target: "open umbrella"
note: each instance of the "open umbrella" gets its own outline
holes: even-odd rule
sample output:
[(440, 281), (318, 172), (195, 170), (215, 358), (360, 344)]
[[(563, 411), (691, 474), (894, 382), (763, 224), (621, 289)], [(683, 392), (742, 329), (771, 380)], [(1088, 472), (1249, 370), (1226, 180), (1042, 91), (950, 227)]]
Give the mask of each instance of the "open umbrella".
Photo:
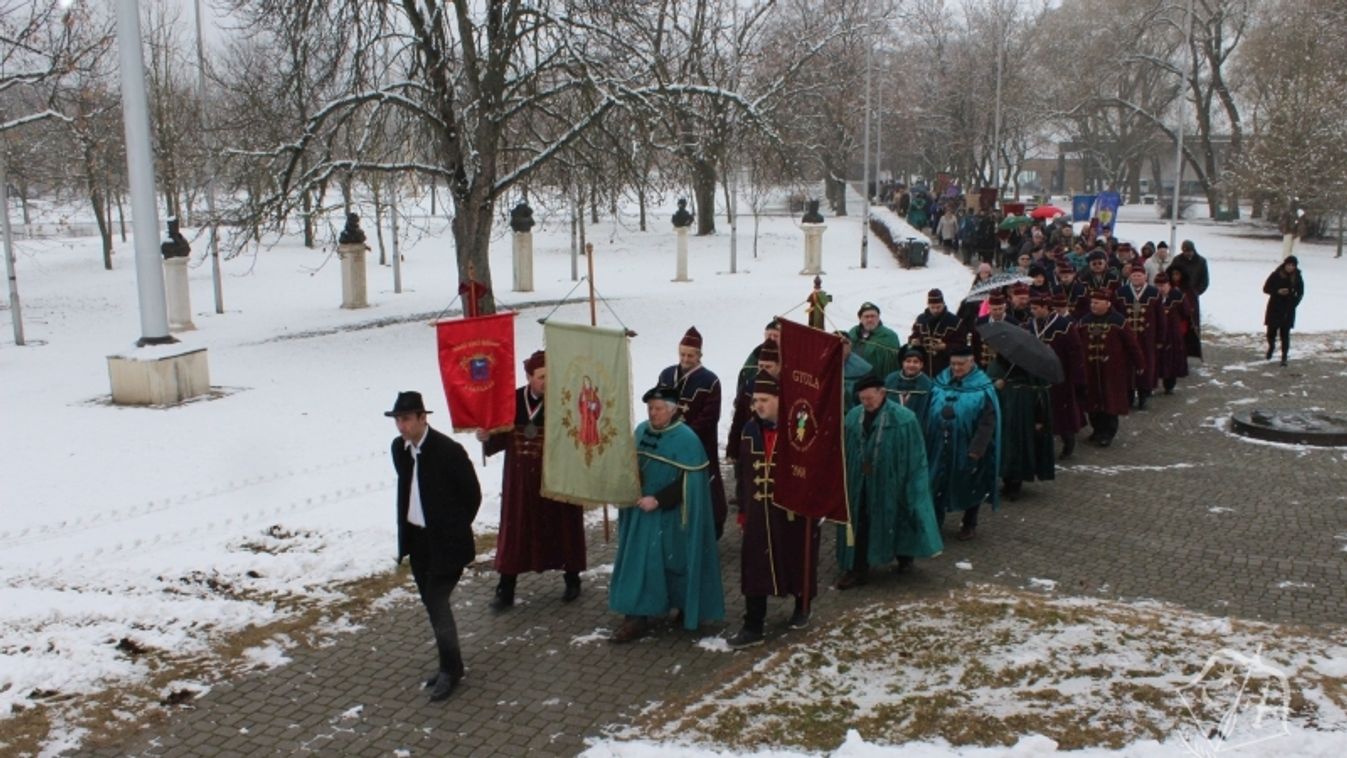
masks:
[(1041, 205), (1036, 208), (1029, 214), (1031, 218), (1038, 220), (1044, 220), (1061, 215), (1065, 215), (1065, 211), (1052, 205)]
[(1002, 220), (999, 226), (1000, 229), (1010, 229), (1031, 223), (1031, 219), (1027, 216), (1021, 215), (1011, 215)]
[(976, 328), (985, 343), (989, 345), (1001, 356), (1031, 375), (1053, 384), (1061, 383), (1065, 377), (1063, 368), (1055, 352), (1047, 345), (1039, 340), (1030, 330), (1002, 321), (984, 323)]
[(1003, 272), (994, 274), (986, 280), (975, 284), (963, 300), (976, 299), (984, 299), (992, 291), (1019, 283), (1032, 284), (1033, 278), (1023, 275)]

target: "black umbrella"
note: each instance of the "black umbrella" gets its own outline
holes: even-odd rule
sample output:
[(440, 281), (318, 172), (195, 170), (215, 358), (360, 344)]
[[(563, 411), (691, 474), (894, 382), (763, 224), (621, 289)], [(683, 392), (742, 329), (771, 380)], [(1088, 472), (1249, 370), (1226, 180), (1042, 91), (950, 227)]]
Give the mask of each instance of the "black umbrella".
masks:
[(1001, 356), (1031, 375), (1053, 384), (1061, 383), (1065, 377), (1062, 365), (1053, 349), (1039, 340), (1030, 330), (1002, 321), (985, 323), (978, 326), (977, 331), (985, 343), (989, 345)]
[(986, 280), (976, 283), (965, 297), (964, 300), (976, 299), (985, 300), (990, 292), (1019, 283), (1030, 284), (1034, 281), (1032, 277), (1015, 273), (996, 273)]

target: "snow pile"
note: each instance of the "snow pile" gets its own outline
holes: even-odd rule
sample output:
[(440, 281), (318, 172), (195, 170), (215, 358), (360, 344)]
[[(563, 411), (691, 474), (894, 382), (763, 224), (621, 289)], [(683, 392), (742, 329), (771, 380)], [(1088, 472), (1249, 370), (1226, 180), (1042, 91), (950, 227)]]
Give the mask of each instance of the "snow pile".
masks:
[[(860, 755), (857, 733), (877, 745), (901, 745), (905, 755), (987, 755), (968, 746), (1001, 746), (1030, 754), (1087, 748), (1128, 748), (1126, 755), (1176, 755), (1184, 743), (1221, 749), (1265, 741), (1270, 749), (1319, 751), (1347, 740), (1347, 636), (1302, 636), (1271, 625), (1235, 622), (1156, 603), (1129, 604), (973, 587), (942, 600), (873, 606), (853, 611), (808, 640), (781, 649), (748, 671), (676, 708), (662, 708), (665, 720), (646, 723), (621, 737), (646, 741), (632, 749), (617, 740), (595, 745), (588, 755), (661, 755), (650, 743), (675, 742), (682, 748), (746, 749), (816, 750), (832, 755)], [(874, 755), (894, 754), (876, 746)]]

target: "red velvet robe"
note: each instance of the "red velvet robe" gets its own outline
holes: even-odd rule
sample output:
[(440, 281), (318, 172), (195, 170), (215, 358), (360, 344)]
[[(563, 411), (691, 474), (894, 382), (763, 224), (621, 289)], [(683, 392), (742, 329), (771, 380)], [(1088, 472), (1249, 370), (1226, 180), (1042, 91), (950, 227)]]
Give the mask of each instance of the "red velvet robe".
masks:
[(1067, 436), (1075, 435), (1085, 424), (1085, 416), (1077, 401), (1077, 391), (1083, 391), (1086, 384), (1084, 356), (1079, 335), (1073, 319), (1054, 313), (1041, 322), (1037, 319), (1031, 320), (1029, 327), (1041, 341), (1050, 346), (1058, 357), (1065, 374), (1064, 381), (1051, 386), (1049, 393), (1052, 408), (1053, 434)]
[[(774, 504), (774, 455), (778, 433), (776, 426), (755, 417), (746, 424), (739, 440), (736, 475), (738, 486), (740, 511), (745, 515), (741, 561), (741, 585), (744, 596), (779, 596), (804, 594), (805, 548), (806, 530), (809, 520)], [(810, 547), (809, 569), (810, 597), (817, 597), (817, 575), (820, 526), (815, 522), (809, 529)]]
[[(514, 430), (493, 433), (483, 446), (487, 456), (504, 450), (506, 455), (501, 498), (500, 518), (494, 567), (500, 574), (515, 574), (553, 570), (577, 572), (587, 569), (587, 558), (582, 507), (541, 497), (543, 422), (542, 398), (531, 399), (525, 386), (516, 390), (516, 417)], [(530, 423), (535, 427), (534, 437), (527, 434)]]
[(1128, 395), (1133, 377), (1145, 364), (1134, 333), (1127, 326), (1123, 316), (1111, 310), (1102, 316), (1088, 315), (1079, 321), (1080, 334), (1083, 338), (1086, 363), (1087, 413), (1105, 413), (1113, 415), (1127, 415), (1130, 404)]
[(1125, 283), (1116, 291), (1117, 305), (1137, 340), (1145, 365), (1145, 373), (1135, 378), (1135, 388), (1148, 391), (1156, 385), (1156, 347), (1162, 326), (1163, 312), (1158, 291), (1153, 285), (1145, 285), (1138, 296), (1130, 283)]

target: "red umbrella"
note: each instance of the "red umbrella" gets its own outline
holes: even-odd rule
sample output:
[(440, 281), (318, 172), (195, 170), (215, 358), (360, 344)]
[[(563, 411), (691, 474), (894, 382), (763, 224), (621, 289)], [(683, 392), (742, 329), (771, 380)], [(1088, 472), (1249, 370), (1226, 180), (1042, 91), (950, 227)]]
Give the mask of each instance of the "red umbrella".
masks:
[(1066, 211), (1051, 205), (1040, 205), (1028, 214), (1030, 217), (1037, 220), (1045, 220), (1060, 215), (1064, 215)]

